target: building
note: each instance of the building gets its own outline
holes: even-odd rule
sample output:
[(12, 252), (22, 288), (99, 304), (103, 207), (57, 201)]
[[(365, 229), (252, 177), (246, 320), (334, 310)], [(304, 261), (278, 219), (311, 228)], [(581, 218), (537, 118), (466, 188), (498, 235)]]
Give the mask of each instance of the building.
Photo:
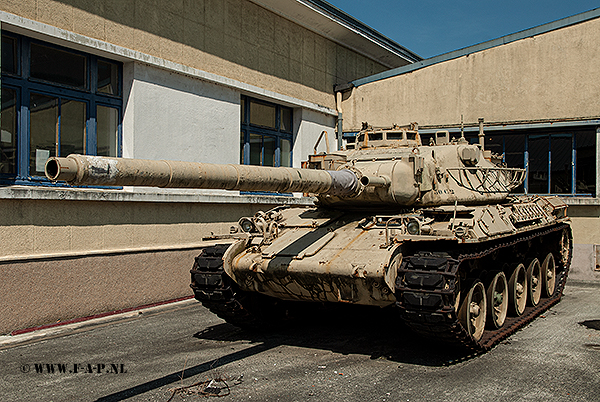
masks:
[(574, 255), (570, 279), (600, 279), (600, 200), (597, 189), (600, 185), (600, 110), (597, 44), (600, 34), (600, 8), (590, 11), (490, 41), (360, 79), (337, 88), (343, 92), (344, 130), (350, 134), (357, 131), (365, 121), (374, 126), (390, 126), (395, 123), (418, 122), (422, 136), (426, 138), (439, 130), (448, 130), (454, 136), (459, 138), (462, 125), (466, 136), (476, 141), (479, 117), (485, 120), (485, 147), (502, 156), (507, 166), (525, 168), (527, 173), (521, 192), (559, 195), (568, 205), (573, 227)]
[(189, 270), (204, 236), (226, 233), (239, 218), (284, 203), (309, 204), (312, 199), (254, 194), (233, 194), (222, 191), (162, 191), (155, 189), (64, 188), (43, 179), (43, 166), (48, 156), (75, 153), (141, 158), (298, 167), (311, 151), (322, 131), (328, 131), (329, 146), (334, 147), (337, 112), (333, 86), (418, 61), (420, 57), (321, 0), (192, 0), (140, 2), (129, 0), (24, 0), (0, 2), (0, 21), (2, 33), (2, 117), (0, 168), (1, 177), (0, 262), (5, 277), (0, 294), (0, 333), (71, 318), (189, 296)]

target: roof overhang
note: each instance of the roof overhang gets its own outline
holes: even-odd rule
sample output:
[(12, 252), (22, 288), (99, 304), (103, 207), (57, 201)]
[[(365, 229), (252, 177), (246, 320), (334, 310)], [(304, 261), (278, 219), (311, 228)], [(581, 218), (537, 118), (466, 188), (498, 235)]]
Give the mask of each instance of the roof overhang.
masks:
[(395, 68), (423, 60), (421, 57), (388, 38), (334, 6), (322, 0), (249, 0), (271, 11), (318, 34), (369, 58), (389, 68)]

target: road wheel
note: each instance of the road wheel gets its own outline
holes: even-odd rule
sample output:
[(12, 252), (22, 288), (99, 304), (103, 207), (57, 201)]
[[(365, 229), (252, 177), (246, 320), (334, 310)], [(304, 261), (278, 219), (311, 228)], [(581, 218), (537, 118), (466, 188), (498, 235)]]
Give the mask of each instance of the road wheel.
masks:
[(555, 261), (552, 253), (549, 253), (544, 260), (541, 267), (542, 272), (543, 292), (545, 297), (551, 297), (554, 293), (556, 286), (556, 276)]
[(527, 283), (528, 295), (527, 297), (529, 305), (536, 307), (540, 300), (542, 292), (542, 270), (538, 259), (536, 258), (529, 263), (527, 270)]
[(513, 315), (520, 316), (524, 313), (527, 300), (527, 283), (526, 272), (523, 264), (519, 264), (514, 267), (508, 283), (509, 297), (508, 295), (509, 303), (509, 309)]
[(472, 283), (462, 302), (459, 313), (459, 319), (464, 328), (475, 341), (479, 341), (483, 335), (485, 327), (487, 306), (486, 301), (486, 291), (481, 281), (477, 280)]
[(501, 271), (491, 273), (488, 283), (487, 291), (486, 295), (487, 299), (488, 325), (490, 328), (497, 329), (502, 327), (506, 318), (508, 307), (508, 285), (505, 274)]

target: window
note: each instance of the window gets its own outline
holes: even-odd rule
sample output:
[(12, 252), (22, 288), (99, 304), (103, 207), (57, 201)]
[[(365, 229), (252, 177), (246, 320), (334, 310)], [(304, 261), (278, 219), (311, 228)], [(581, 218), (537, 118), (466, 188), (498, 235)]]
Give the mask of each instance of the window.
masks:
[[(503, 161), (507, 167), (526, 168), (526, 176), (524, 184), (515, 192), (538, 194), (596, 196), (596, 131), (595, 127), (590, 128), (582, 127), (565, 130), (557, 129), (551, 130), (533, 130), (509, 131), (505, 133), (487, 133), (485, 138), (486, 148), (497, 154), (503, 155)], [(473, 134), (465, 136), (472, 142), (478, 142), (477, 135)]]
[(240, 163), (245, 164), (265, 166), (291, 166), (293, 136), (292, 131), (292, 109), (274, 104), (243, 96), (241, 100), (242, 116), (240, 143)]
[(0, 148), (0, 178), (25, 183), (44, 182), (44, 164), (50, 156), (66, 156), (73, 153), (108, 156), (119, 156), (122, 109), (122, 64), (117, 62), (6, 32), (2, 32), (2, 96)]

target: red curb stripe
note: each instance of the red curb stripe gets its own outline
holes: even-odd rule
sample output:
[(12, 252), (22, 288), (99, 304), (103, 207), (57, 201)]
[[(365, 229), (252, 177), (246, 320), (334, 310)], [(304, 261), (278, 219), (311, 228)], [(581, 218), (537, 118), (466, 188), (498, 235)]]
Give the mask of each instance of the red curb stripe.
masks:
[(21, 329), (10, 332), (11, 336), (27, 333), (43, 329), (51, 328), (69, 324), (77, 323), (90, 320), (133, 311), (168, 304), (191, 299), (195, 296), (187, 296), (179, 298), (145, 305), (112, 311), (84, 317), (77, 318), (65, 321), (23, 329)]

